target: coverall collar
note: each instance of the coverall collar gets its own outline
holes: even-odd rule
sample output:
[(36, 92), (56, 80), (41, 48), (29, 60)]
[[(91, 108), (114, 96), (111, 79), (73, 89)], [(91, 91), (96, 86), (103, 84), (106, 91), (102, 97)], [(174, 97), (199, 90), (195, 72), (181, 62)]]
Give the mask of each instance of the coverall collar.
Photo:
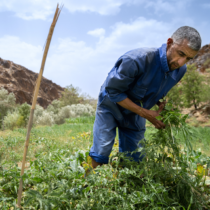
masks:
[(169, 69), (167, 60), (166, 49), (167, 45), (165, 44), (164, 44), (159, 48), (159, 52), (161, 64), (161, 69), (165, 72), (169, 72)]

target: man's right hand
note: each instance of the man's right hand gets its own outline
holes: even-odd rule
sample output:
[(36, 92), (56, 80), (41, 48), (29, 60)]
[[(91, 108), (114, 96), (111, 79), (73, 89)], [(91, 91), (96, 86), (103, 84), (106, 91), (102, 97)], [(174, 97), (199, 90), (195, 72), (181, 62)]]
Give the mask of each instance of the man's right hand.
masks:
[(148, 110), (146, 110), (148, 111), (143, 114), (145, 115), (144, 118), (145, 118), (152, 123), (155, 127), (155, 128), (160, 129), (161, 129), (165, 128), (165, 124), (161, 121), (156, 119), (156, 117), (161, 116), (159, 115), (160, 113), (164, 108), (165, 104), (161, 104), (159, 107), (159, 110), (158, 111)]
[(151, 122), (157, 129), (161, 129), (165, 128), (165, 124), (161, 121), (156, 119), (157, 116), (161, 116), (159, 114), (163, 109), (165, 107), (165, 103), (163, 103), (159, 104), (159, 110), (157, 111), (148, 110), (141, 107), (132, 102), (129, 98), (127, 98), (122, 101), (116, 103), (120, 104), (119, 105), (135, 113)]

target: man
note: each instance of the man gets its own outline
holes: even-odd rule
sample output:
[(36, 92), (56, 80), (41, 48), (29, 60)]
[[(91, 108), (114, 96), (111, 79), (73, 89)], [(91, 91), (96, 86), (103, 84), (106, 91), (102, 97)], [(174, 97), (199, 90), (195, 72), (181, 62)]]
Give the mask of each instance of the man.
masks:
[[(146, 119), (152, 123), (157, 129), (163, 129), (165, 124), (156, 118), (164, 107), (164, 103), (160, 103), (159, 100), (164, 97), (171, 88), (179, 82), (186, 72), (186, 63), (196, 55), (201, 46), (201, 38), (198, 31), (191, 27), (185, 26), (179, 28), (173, 33), (172, 37), (167, 40), (167, 44), (163, 44), (160, 48), (141, 48), (130, 51), (120, 57), (113, 68), (109, 73), (104, 83), (101, 88), (99, 96), (93, 132), (93, 144), (89, 154), (92, 158), (92, 164), (93, 168), (103, 164), (107, 164), (113, 146), (116, 133), (116, 129), (118, 126), (119, 138), (119, 152), (127, 152), (127, 155), (132, 157), (134, 161), (141, 161), (143, 157), (141, 156), (140, 152), (130, 153), (141, 146), (138, 142), (144, 138)], [(159, 111), (154, 111), (150, 110), (155, 104), (159, 104)]]

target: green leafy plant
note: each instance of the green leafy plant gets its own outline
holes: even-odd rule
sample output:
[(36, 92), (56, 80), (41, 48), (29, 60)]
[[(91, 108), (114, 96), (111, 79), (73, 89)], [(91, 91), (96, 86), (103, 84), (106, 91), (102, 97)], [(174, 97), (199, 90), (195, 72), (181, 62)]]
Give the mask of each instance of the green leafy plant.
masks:
[[(26, 126), (29, 118), (31, 106), (25, 102), (25, 103), (22, 104), (18, 109), (20, 116), (22, 116), (23, 124), (25, 126)], [(21, 122), (18, 123), (21, 124)], [(21, 120), (20, 118), (19, 121)]]
[(0, 90), (0, 128), (2, 125), (3, 119), (7, 114), (10, 110), (10, 112), (13, 111), (16, 105), (15, 103), (16, 99), (14, 94), (13, 93), (9, 93), (6, 89), (2, 88)]
[[(28, 209), (82, 209), (86, 210), (99, 209), (143, 209), (154, 210), (159, 209), (164, 210), (168, 209), (185, 210), (190, 209), (201, 210), (210, 208), (209, 201), (209, 189), (206, 185), (205, 177), (196, 172), (197, 163), (209, 165), (209, 158), (202, 155), (200, 151), (193, 151), (191, 144), (196, 137), (194, 132), (185, 122), (187, 116), (181, 114), (178, 110), (173, 108), (172, 104), (168, 103), (161, 115), (161, 120), (166, 124), (166, 128), (162, 130), (152, 129), (146, 139), (140, 142), (144, 147), (133, 152), (140, 152), (144, 157), (142, 162), (133, 162), (127, 154), (121, 153), (114, 153), (110, 158), (110, 164), (97, 167), (94, 171), (89, 164), (88, 150), (78, 150), (73, 154), (66, 145), (62, 148), (53, 141), (40, 136), (43, 134), (40, 130), (32, 130), (32, 145), (36, 144), (40, 148), (45, 148), (45, 150), (38, 149), (35, 156), (30, 163), (30, 167), (26, 170), (23, 178), (24, 182), (24, 189), (22, 203), (23, 208)], [(2, 165), (0, 172), (0, 208), (3, 209), (15, 208), (19, 180), (20, 168), (13, 164), (7, 164), (6, 166)], [(54, 130), (47, 126), (46, 130), (52, 135)], [(185, 143), (185, 147), (180, 148), (180, 138)], [(5, 148), (9, 147), (4, 140)], [(83, 125), (75, 125), (81, 129)], [(55, 131), (59, 126), (54, 126)], [(66, 124), (65, 126), (74, 126)], [(12, 145), (16, 143), (11, 142)]]

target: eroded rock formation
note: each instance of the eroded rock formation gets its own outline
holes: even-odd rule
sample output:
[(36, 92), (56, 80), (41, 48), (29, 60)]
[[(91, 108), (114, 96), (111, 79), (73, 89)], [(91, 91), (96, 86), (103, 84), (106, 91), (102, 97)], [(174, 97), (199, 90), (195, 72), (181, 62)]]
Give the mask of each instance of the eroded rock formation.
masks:
[[(15, 94), (16, 100), (17, 103), (22, 104), (22, 103), (27, 102), (28, 104), (32, 104), (32, 100), (34, 88), (38, 74), (33, 72), (22, 66), (14, 63), (12, 61), (4, 60), (0, 58), (0, 88), (2, 87)], [(47, 79), (43, 77), (42, 80), (38, 97), (37, 102), (40, 105), (45, 108), (54, 100), (60, 98), (61, 94), (64, 89), (58, 85)]]
[(195, 57), (195, 58), (188, 62), (188, 64), (195, 64), (197, 68), (197, 70), (201, 72), (206, 72), (204, 71), (208, 68), (210, 68), (210, 63), (209, 63), (205, 65), (206, 62), (209, 58), (210, 60), (210, 44), (203, 46)]

